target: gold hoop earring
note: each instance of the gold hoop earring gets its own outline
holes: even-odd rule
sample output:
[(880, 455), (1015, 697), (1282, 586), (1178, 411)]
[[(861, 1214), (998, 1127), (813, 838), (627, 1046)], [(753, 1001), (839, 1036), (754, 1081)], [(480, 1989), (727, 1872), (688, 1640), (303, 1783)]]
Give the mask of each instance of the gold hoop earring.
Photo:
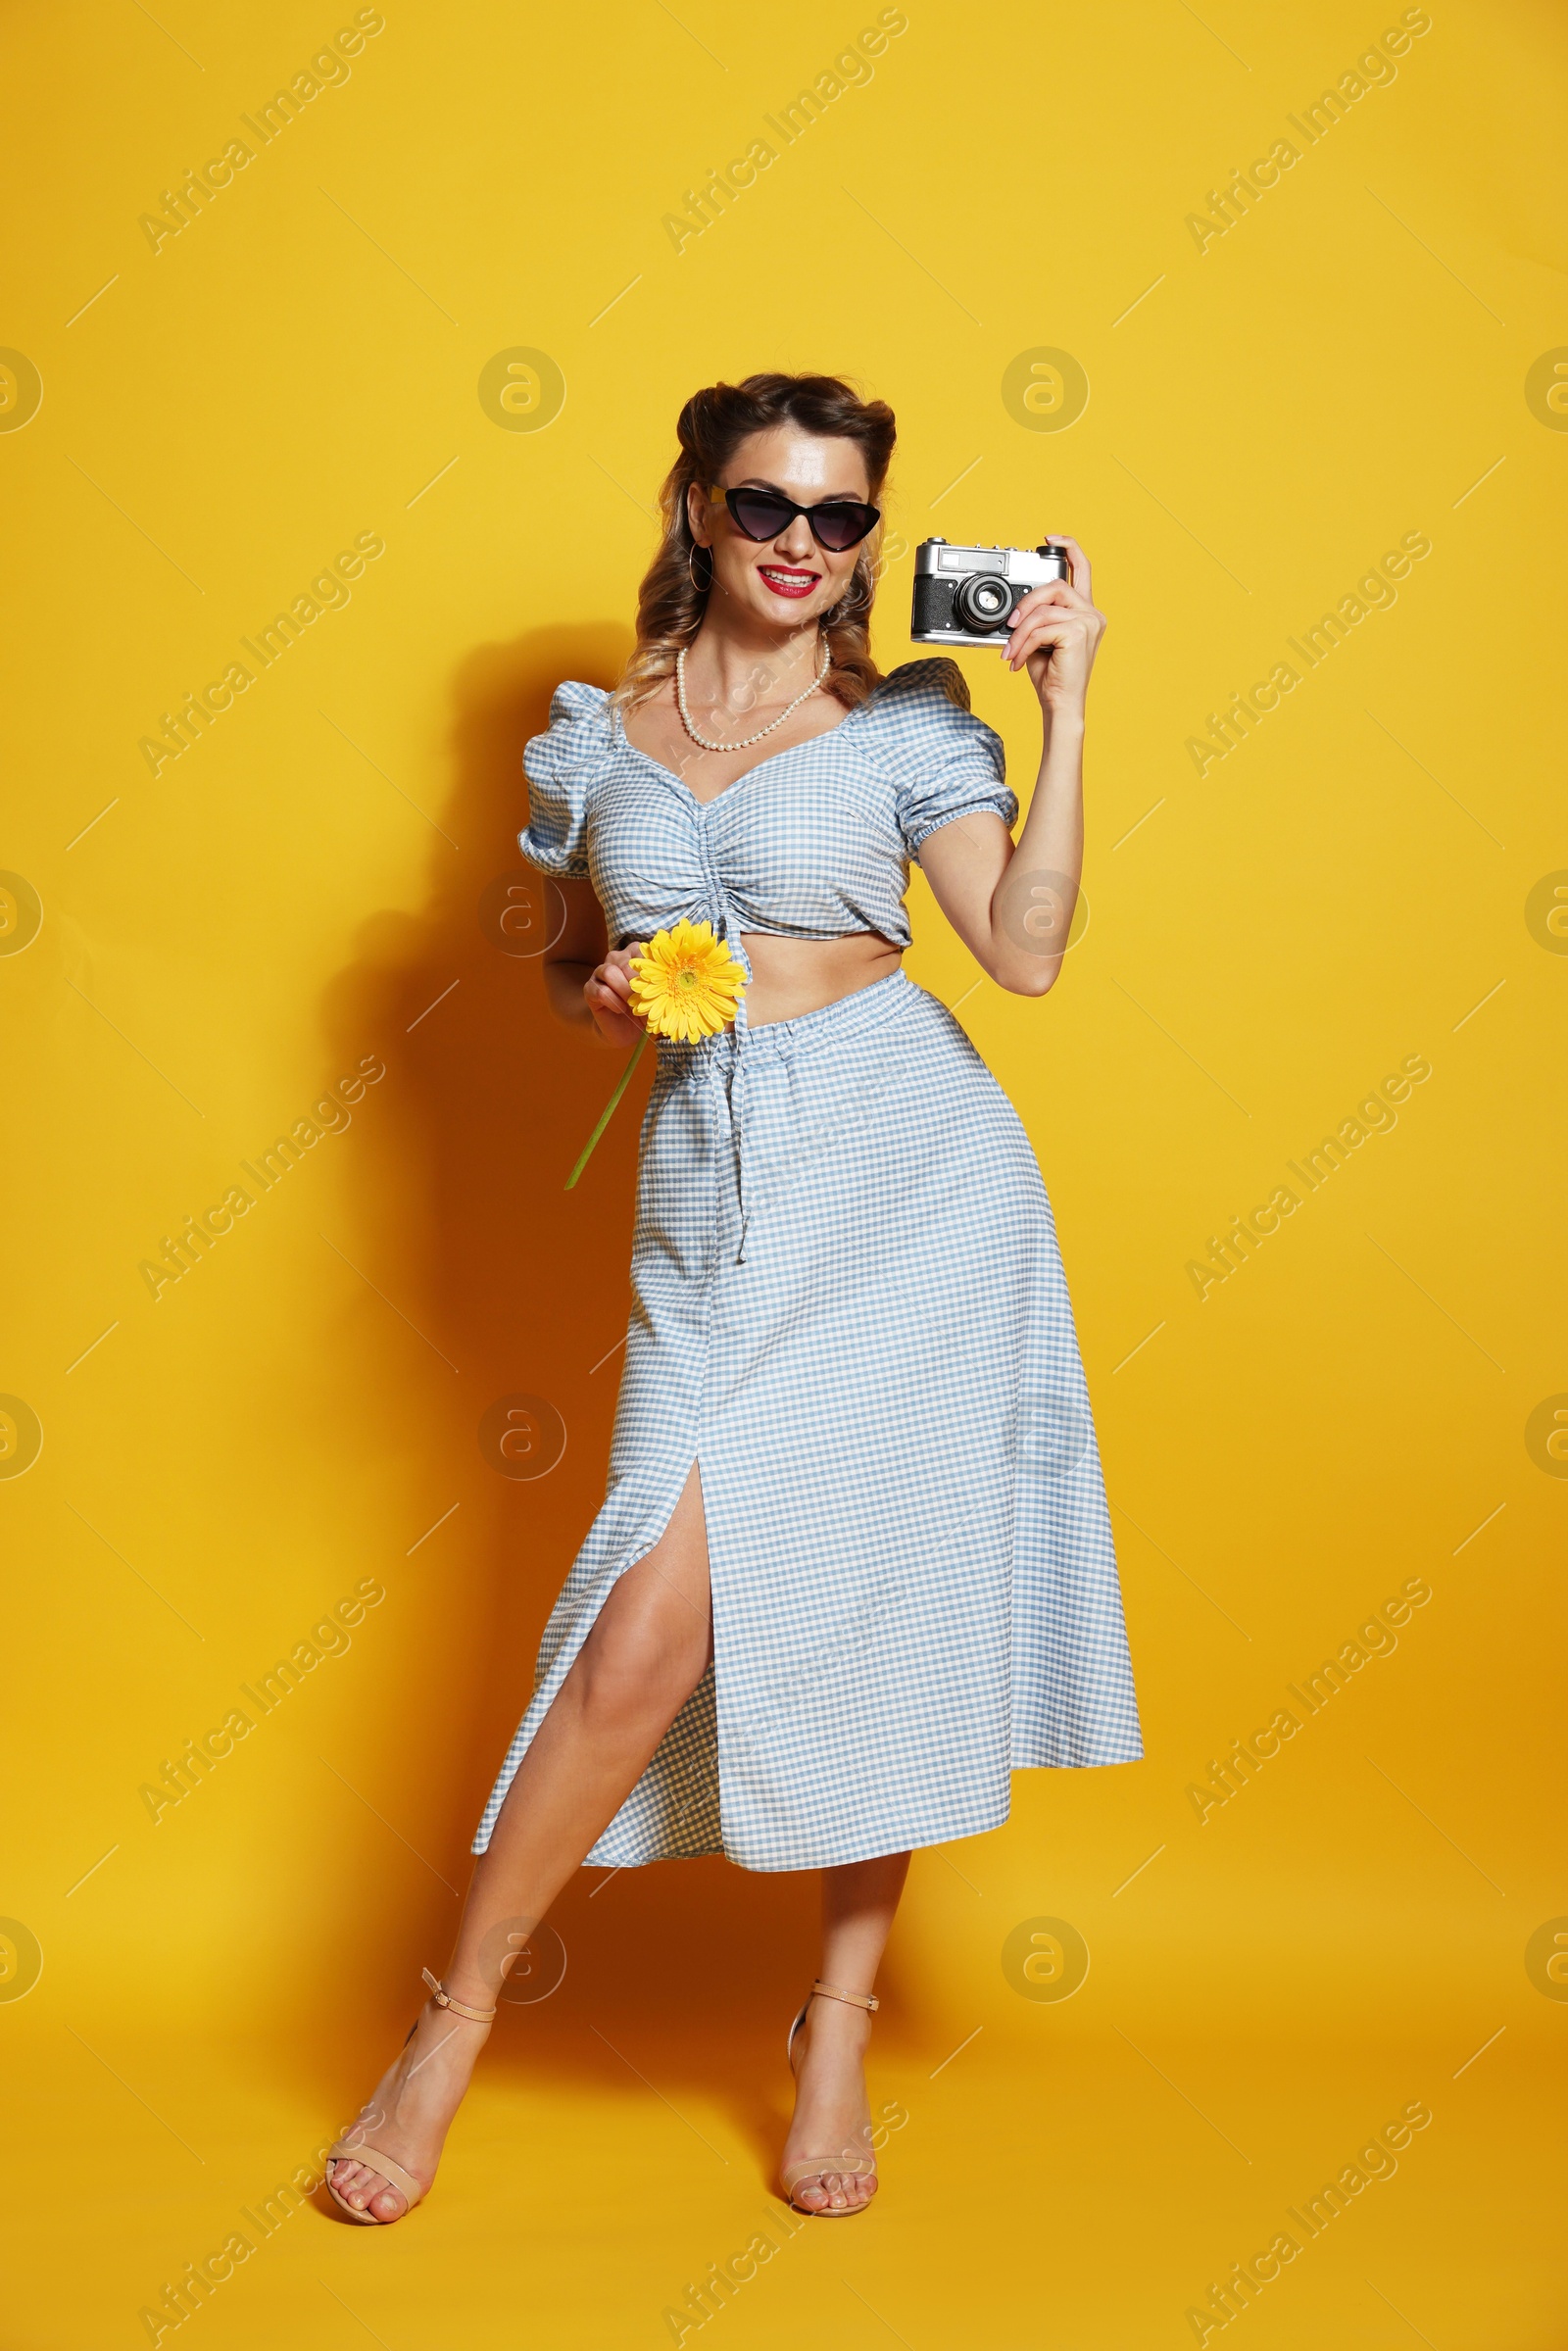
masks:
[[(696, 544), (688, 550), (686, 559), (689, 577), (695, 591), (700, 594), (706, 594), (710, 590), (712, 582), (712, 561), (710, 551)], [(693, 566), (693, 558), (698, 551), (703, 553), (709, 557), (710, 571), (707, 580), (699, 580)]]

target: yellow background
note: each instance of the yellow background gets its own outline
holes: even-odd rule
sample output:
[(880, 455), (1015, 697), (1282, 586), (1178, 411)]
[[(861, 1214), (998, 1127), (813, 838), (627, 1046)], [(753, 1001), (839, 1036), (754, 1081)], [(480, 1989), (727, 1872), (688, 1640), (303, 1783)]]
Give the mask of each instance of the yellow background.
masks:
[[(1233, 2324), (1250, 2344), (1533, 2349), (1562, 2341), (1561, 2158), (1546, 2093), (1568, 2013), (1526, 1970), (1529, 1937), (1568, 1909), (1558, 1836), (1562, 1485), (1526, 1447), (1530, 1414), (1563, 1389), (1559, 955), (1526, 901), (1568, 861), (1556, 696), (1565, 439), (1524, 396), (1530, 367), (1568, 338), (1562, 284), (1562, 23), (1544, 5), (1453, 5), (1243, 220), (1201, 252), (1185, 222), (1400, 14), (1156, 0), (1072, 11), (909, 2), (906, 30), (715, 222), (677, 252), (662, 222), (878, 13), (621, 0), (583, 11), (388, 0), (383, 30), (187, 227), (153, 250), (138, 219), (317, 53), (352, 10), (104, 4), (8, 11), (10, 281), (0, 339), (38, 368), (43, 405), (0, 445), (10, 514), (2, 864), (39, 893), (42, 929), (0, 962), (9, 1125), (4, 1389), (38, 1415), (42, 1453), (0, 1491), (12, 1583), (5, 1913), (38, 1939), (42, 1976), (0, 2013), (16, 2098), (7, 2137), (14, 2351), (111, 2351), (355, 2110), (445, 1954), (473, 1821), (529, 1686), (537, 1629), (601, 1496), (623, 1314), (639, 1082), (575, 1194), (561, 1188), (616, 1066), (548, 1022), (537, 959), (498, 949), (480, 904), (517, 865), (521, 749), (559, 676), (614, 676), (680, 400), (700, 383), (768, 366), (848, 370), (899, 411), (893, 529), (1011, 543), (1077, 534), (1112, 621), (1092, 696), (1086, 934), (1044, 1004), (980, 978), (916, 879), (914, 975), (959, 1013), (1030, 1126), (1060, 1223), (1117, 1530), (1149, 1755), (1133, 1768), (1022, 1776), (1004, 1832), (917, 1861), (887, 1967), (872, 2089), (899, 2107), (877, 2209), (849, 2232), (803, 2229), (701, 2331), (732, 2346), (1096, 2351), (1195, 2341), (1187, 2312), (1412, 2100), (1433, 2123)], [(786, 2104), (783, 2031), (812, 1960), (812, 1885), (711, 1862), (584, 1881), (558, 1914), (570, 1964), (555, 1997), (503, 2018), (426, 2209), (377, 2234), (296, 2209), (178, 2332), (223, 2346), (657, 2345), (668, 2307), (763, 2225)], [(1411, 529), (1433, 553), (1241, 747), (1199, 778), (1186, 742)], [(1243, 1269), (1199, 1301), (1186, 1265), (1411, 1053), (1433, 1074)], [(1433, 1596), (1241, 1794), (1200, 1824), (1187, 1788), (1412, 1577)], [(181, 758), (151, 773), (137, 744), (364, 531), (386, 551)], [(137, 1268), (367, 1055), (385, 1078), (156, 1303)], [(386, 1597), (187, 1798), (153, 1821), (137, 1790), (367, 1579)], [(560, 1412), (567, 1450), (548, 1478), (499, 1477), (476, 1439), (485, 1409), (520, 1391)], [(1039, 346), (1072, 353), (1092, 391), (1070, 430), (1025, 430), (1000, 395), (1008, 364)], [(521, 345), (560, 366), (565, 405), (545, 430), (502, 430), (476, 390), (487, 362)], [(1092, 1956), (1070, 2000), (1023, 1998), (1003, 1945), (1037, 1918), (1068, 1921)], [(1037, 742), (1028, 687), (978, 656), (965, 665), (1026, 786)], [(890, 564), (876, 639), (885, 667), (906, 658), (907, 556)]]

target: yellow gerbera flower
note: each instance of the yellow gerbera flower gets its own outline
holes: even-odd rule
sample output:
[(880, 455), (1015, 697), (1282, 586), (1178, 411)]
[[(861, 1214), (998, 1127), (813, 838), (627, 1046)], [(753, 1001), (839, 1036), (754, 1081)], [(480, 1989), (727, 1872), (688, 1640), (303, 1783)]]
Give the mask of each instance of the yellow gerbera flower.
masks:
[(671, 931), (658, 930), (644, 955), (633, 959), (629, 985), (633, 1009), (643, 1017), (644, 1028), (617, 1084), (564, 1188), (573, 1189), (627, 1087), (650, 1035), (694, 1042), (731, 1027), (747, 982), (744, 968), (732, 958), (706, 920), (696, 924), (682, 918)]
[(670, 930), (658, 930), (643, 955), (633, 959), (629, 989), (634, 1010), (644, 1018), (649, 1032), (674, 1040), (693, 1041), (720, 1032), (734, 1023), (737, 1004), (745, 990), (746, 974), (706, 920), (695, 924), (683, 918)]

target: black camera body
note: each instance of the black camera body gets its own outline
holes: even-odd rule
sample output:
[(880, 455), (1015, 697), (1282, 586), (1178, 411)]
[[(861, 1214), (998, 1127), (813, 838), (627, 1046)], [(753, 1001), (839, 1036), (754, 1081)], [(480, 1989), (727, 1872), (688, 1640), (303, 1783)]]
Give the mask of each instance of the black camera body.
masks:
[(1065, 552), (1047, 543), (1032, 550), (957, 545), (933, 537), (921, 543), (915, 553), (911, 637), (917, 643), (947, 646), (1000, 646), (1007, 638), (1015, 607), (1032, 588), (1070, 576)]

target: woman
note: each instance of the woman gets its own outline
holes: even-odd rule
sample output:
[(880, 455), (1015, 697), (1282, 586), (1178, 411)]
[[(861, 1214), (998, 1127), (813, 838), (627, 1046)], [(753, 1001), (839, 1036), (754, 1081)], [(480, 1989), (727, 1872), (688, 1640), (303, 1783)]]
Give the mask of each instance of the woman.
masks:
[(1007, 1818), (1010, 1768), (1122, 1762), (1142, 1752), (1096, 1440), (1048, 1200), (1024, 1129), (956, 1020), (901, 970), (910, 858), (984, 971), (1011, 993), (1042, 997), (1057, 975), (1082, 863), (1081, 758), (1086, 686), (1103, 624), (1073, 540), (1070, 580), (1034, 589), (1019, 605), (1002, 656), (1040, 698), (1044, 756), (1019, 841), (999, 738), (972, 715), (955, 664), (922, 660), (880, 678), (867, 651), (880, 496), (895, 439), (892, 412), (832, 378), (768, 374), (700, 392), (682, 411), (661, 546), (640, 593), (637, 648), (614, 695), (566, 683), (525, 759), (531, 801), (523, 854), (561, 883), (568, 915), (545, 974), (556, 1013), (621, 1053), (641, 1037), (629, 967), (658, 928), (707, 919), (747, 975), (734, 1027), (696, 1043), (662, 1042), (641, 1141), (631, 1319), (606, 1497), (544, 1633), (536, 1690), (474, 1838), (478, 1859), (453, 1957), (393, 2066), (328, 2167), (333, 2196), (360, 2221), (393, 2222), (426, 2191), (512, 1960), (574, 1869), (721, 1849), (746, 1868), (822, 1870), (822, 1971), (789, 2037), (798, 2094), (780, 2182), (798, 2210), (836, 2217), (863, 2210), (876, 2186), (863, 2070), (875, 1978), (913, 1846), (977, 1834)]

